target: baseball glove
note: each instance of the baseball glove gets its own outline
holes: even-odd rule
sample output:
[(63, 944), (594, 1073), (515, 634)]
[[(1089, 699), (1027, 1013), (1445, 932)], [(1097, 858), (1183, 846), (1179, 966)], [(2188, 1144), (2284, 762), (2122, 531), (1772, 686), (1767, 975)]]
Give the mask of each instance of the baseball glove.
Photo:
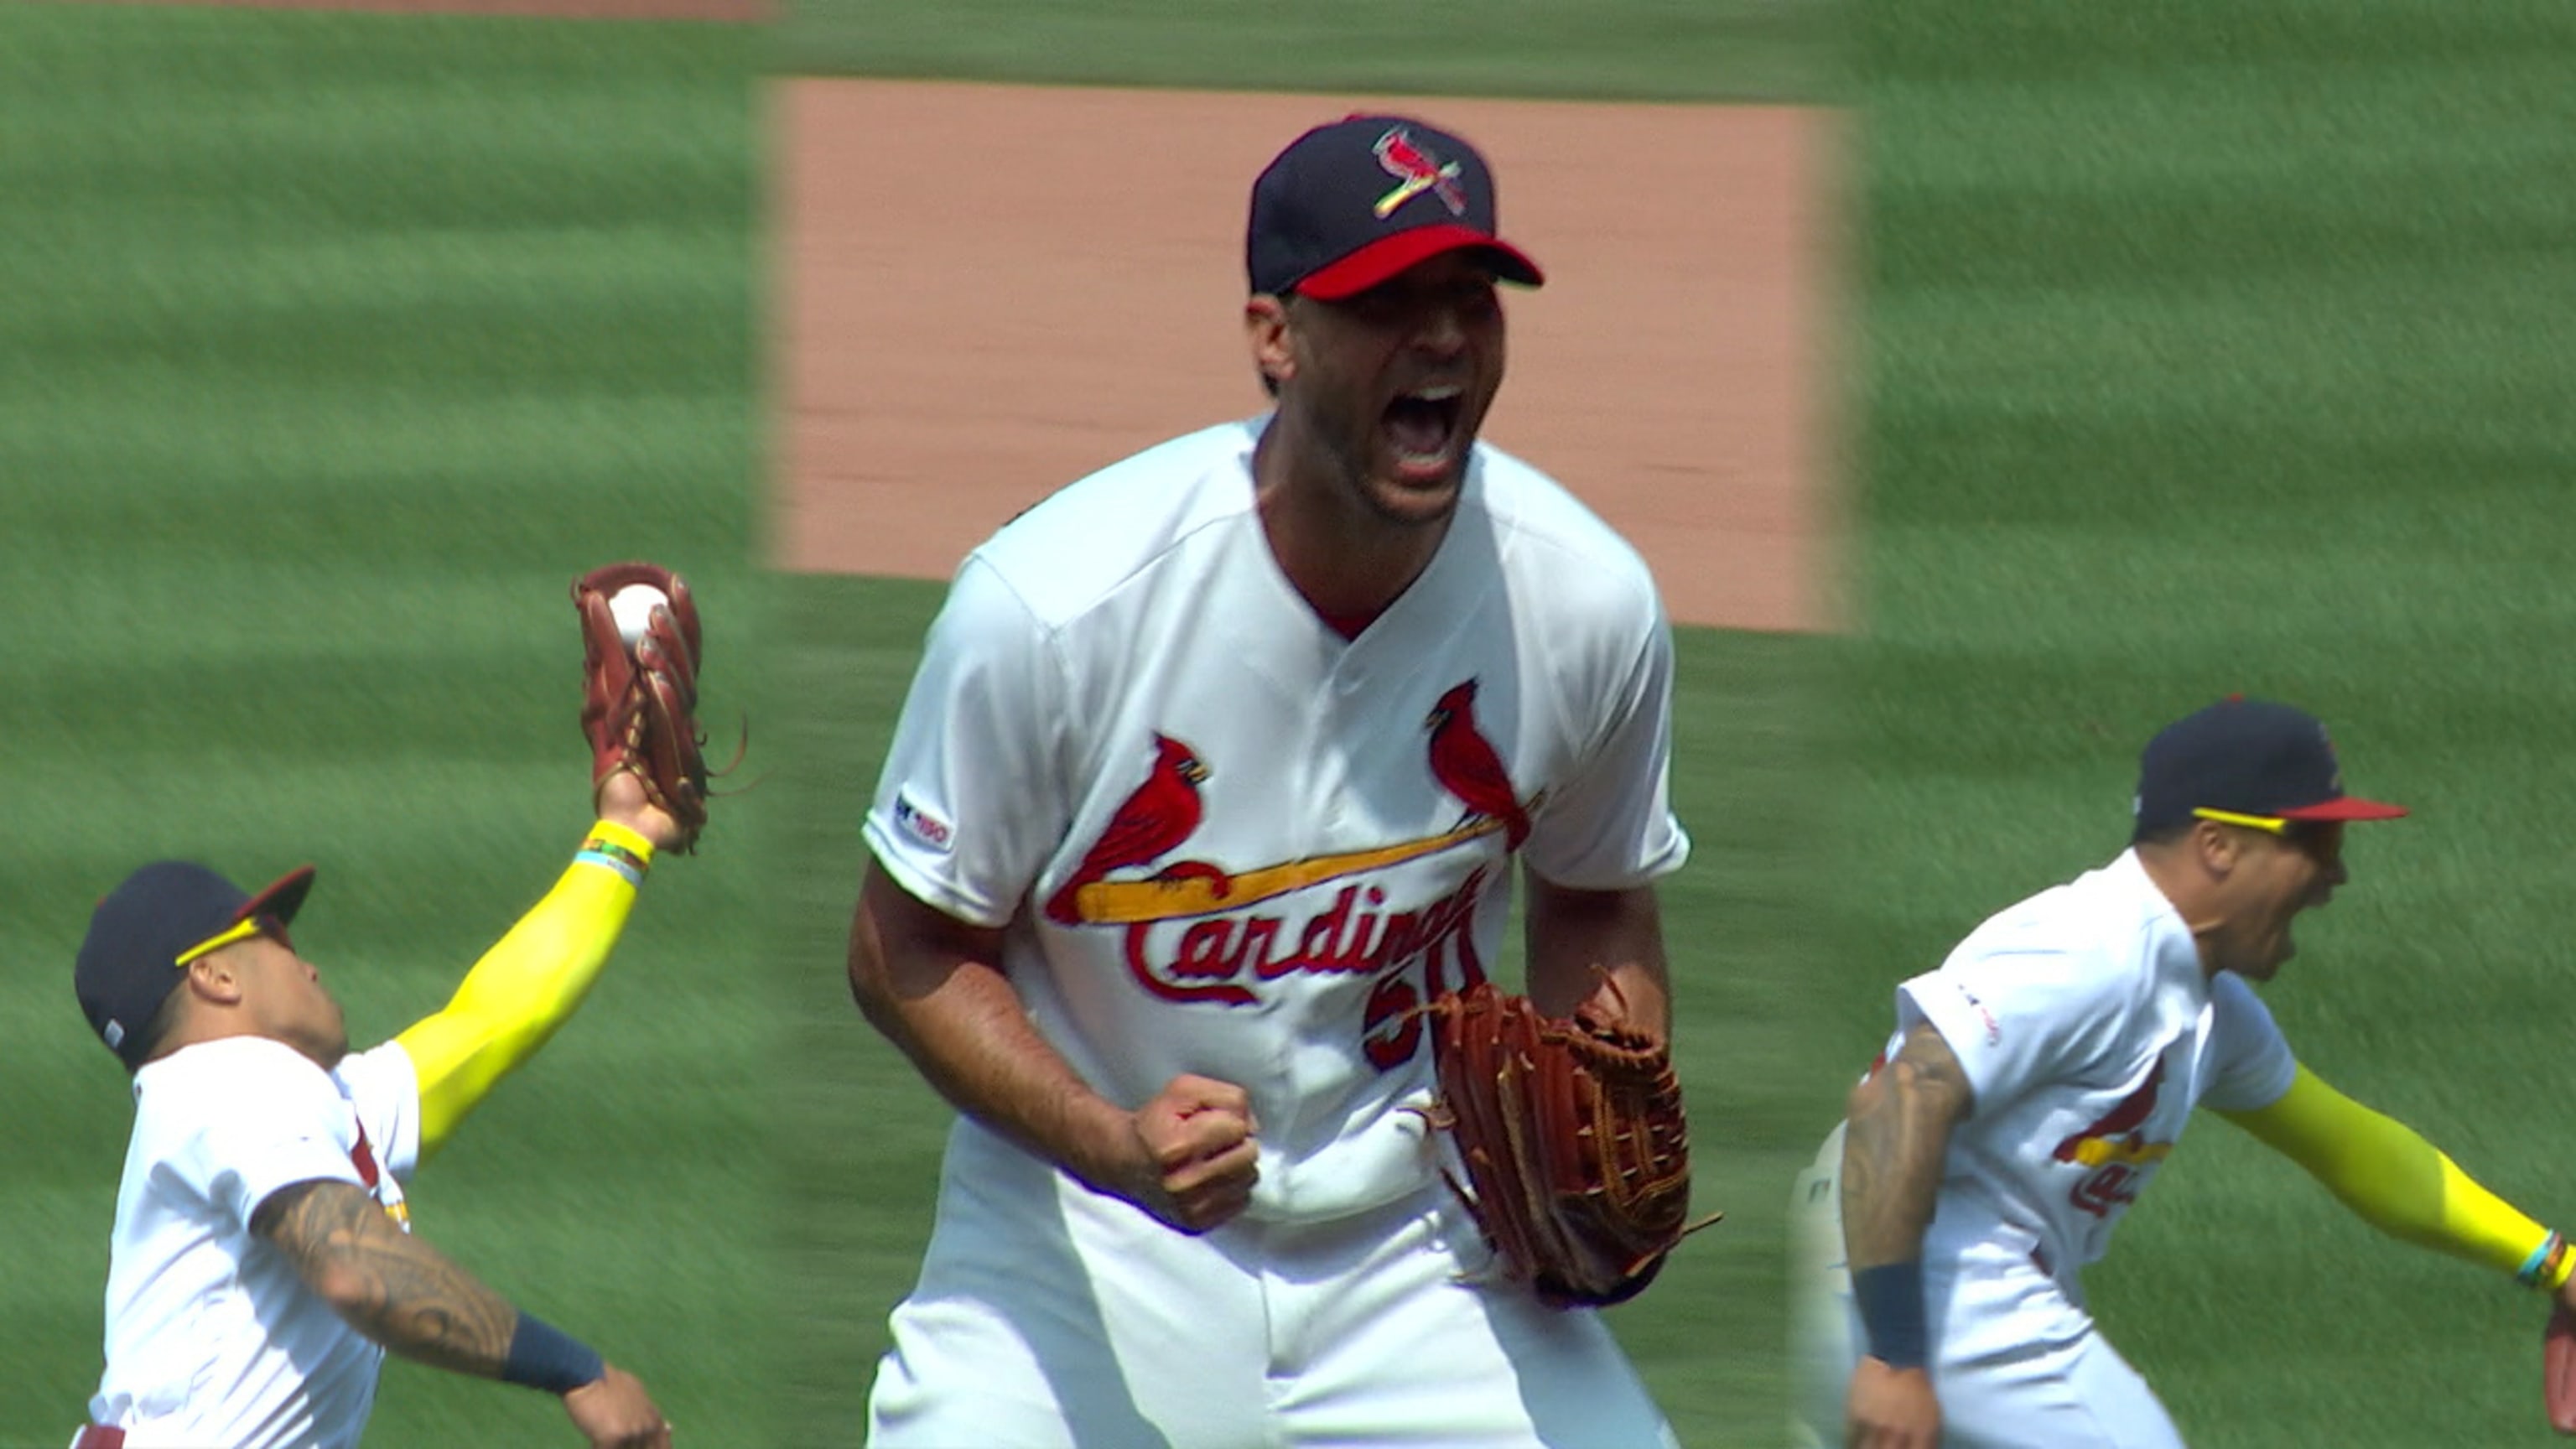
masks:
[(2576, 1435), (2576, 1315), (2562, 1304), (2554, 1305), (2544, 1333), (2544, 1403), (2552, 1428), (2562, 1435)]
[(1686, 1223), (1690, 1192), (1686, 1127), (1681, 1096), (1667, 1044), (1648, 1033), (1611, 1024), (1619, 1016), (1616, 987), (1607, 982), (1570, 1020), (1545, 1017), (1526, 997), (1506, 996), (1489, 982), (1430, 1003), (1438, 1097), (1428, 1119), (1450, 1135), (1469, 1182), (1449, 1178), (1495, 1252), (1502, 1277), (1527, 1283), (1553, 1307), (1604, 1306), (1626, 1301), (1648, 1286), (1679, 1239), (1723, 1215)]
[[(705, 741), (695, 719), (700, 641), (699, 620), (686, 583), (672, 571), (651, 563), (627, 562), (597, 568), (574, 582), (571, 594), (582, 622), (585, 645), (585, 696), (580, 723), (592, 749), (594, 790), (621, 770), (639, 778), (652, 805), (673, 817), (683, 833), (666, 850), (689, 853), (707, 819), (707, 770), (702, 753)], [(638, 586), (660, 592), (662, 603), (640, 594), (618, 603), (619, 594)]]

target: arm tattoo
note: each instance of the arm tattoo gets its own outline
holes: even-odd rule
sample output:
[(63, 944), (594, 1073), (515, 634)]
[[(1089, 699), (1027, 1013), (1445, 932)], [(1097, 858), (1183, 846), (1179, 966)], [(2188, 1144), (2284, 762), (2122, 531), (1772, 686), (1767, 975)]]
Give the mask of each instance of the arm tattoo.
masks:
[(1936, 1029), (1923, 1023), (1910, 1030), (1897, 1057), (1853, 1094), (1842, 1161), (1841, 1200), (1849, 1265), (1855, 1269), (1919, 1258), (1922, 1238), (1933, 1214), (1951, 1126), (1966, 1115), (1972, 1103), (1971, 1089), (1956, 1058)]
[(517, 1309), (452, 1261), (396, 1226), (374, 1199), (354, 1184), (320, 1179), (281, 1188), (262, 1202), (251, 1220), (254, 1233), (275, 1245), (296, 1267), (300, 1277), (358, 1331), (398, 1355), (438, 1367), (485, 1377), (498, 1377), (517, 1324)]

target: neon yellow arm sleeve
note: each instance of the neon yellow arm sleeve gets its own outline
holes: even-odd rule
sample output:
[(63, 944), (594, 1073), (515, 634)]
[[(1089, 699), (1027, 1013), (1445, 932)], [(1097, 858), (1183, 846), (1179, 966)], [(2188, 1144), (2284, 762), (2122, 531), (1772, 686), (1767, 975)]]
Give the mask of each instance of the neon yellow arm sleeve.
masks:
[(419, 1083), (421, 1107), (420, 1158), (426, 1161), (499, 1080), (528, 1059), (576, 1009), (596, 979), (627, 919), (654, 848), (642, 836), (603, 820), (594, 825), (581, 851), (549, 893), (474, 965), (444, 1009), (401, 1032), (396, 1039), (412, 1061)]
[[(2548, 1230), (2480, 1185), (2414, 1130), (2339, 1093), (2301, 1065), (2287, 1094), (2267, 1108), (2221, 1114), (2301, 1166), (2366, 1221), (2390, 1235), (2514, 1275), (2549, 1237)], [(2576, 1266), (2576, 1254), (2561, 1254), (2540, 1286), (2555, 1290)]]

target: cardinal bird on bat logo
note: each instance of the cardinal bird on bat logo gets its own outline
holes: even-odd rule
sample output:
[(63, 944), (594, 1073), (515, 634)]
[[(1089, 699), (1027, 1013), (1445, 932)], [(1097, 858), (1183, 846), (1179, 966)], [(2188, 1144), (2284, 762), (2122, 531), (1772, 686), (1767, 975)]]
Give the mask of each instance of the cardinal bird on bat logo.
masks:
[(1398, 185), (1376, 201), (1373, 213), (1382, 221), (1423, 191), (1430, 190), (1445, 204), (1452, 215), (1464, 215), (1467, 203), (1460, 181), (1462, 169), (1457, 161), (1444, 162), (1416, 142), (1404, 126), (1389, 129), (1374, 143), (1373, 151), (1381, 167), (1398, 180)]
[(1440, 696), (1426, 719), (1430, 767), (1438, 784), (1465, 804), (1470, 814), (1504, 823), (1508, 850), (1517, 851), (1530, 832), (1530, 821), (1496, 750), (1479, 729), (1472, 711), (1479, 684), (1472, 678), (1454, 686)]
[[(1047, 900), (1043, 913), (1058, 924), (1077, 925), (1083, 919), (1077, 898), (1079, 891), (1120, 869), (1148, 864), (1182, 844), (1200, 826), (1205, 812), (1199, 789), (1211, 773), (1188, 744), (1158, 733), (1153, 736), (1155, 756), (1145, 781), (1124, 801), (1075, 871)], [(1159, 878), (1206, 877), (1215, 882), (1222, 897), (1229, 882), (1224, 871), (1206, 862), (1184, 861), (1166, 868)]]

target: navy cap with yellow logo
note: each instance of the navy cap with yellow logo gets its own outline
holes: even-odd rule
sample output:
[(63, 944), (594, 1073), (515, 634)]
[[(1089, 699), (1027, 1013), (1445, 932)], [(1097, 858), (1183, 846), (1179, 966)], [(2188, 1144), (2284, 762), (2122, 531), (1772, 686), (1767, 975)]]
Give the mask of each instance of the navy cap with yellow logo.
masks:
[(1538, 287), (1545, 278), (1533, 260), (1497, 235), (1495, 187), (1485, 159), (1463, 139), (1413, 119), (1384, 115), (1354, 115), (1305, 132), (1276, 157), (1254, 183), (1247, 240), (1247, 268), (1252, 293), (1340, 300), (1367, 290), (1432, 257), (1466, 248), (1475, 250), (1502, 280)]

